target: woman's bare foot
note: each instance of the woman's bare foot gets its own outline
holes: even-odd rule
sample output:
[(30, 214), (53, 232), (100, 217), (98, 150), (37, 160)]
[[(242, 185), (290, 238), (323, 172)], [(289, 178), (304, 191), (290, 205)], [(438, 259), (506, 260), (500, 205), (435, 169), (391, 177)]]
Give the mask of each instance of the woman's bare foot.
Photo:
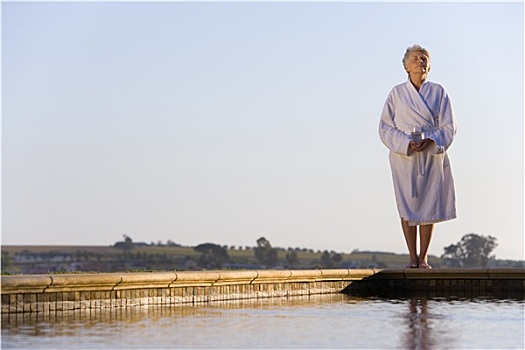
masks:
[(419, 262), (418, 266), (420, 267), (418, 268), (428, 269), (432, 269), (432, 266), (427, 263), (429, 262), (424, 261), (423, 262)]

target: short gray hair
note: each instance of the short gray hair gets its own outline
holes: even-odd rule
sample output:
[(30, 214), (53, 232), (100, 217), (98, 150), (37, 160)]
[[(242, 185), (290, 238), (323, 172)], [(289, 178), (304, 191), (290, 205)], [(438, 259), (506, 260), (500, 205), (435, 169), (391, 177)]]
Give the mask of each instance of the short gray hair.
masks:
[(419, 45), (416, 44), (412, 46), (407, 48), (403, 57), (402, 64), (403, 62), (403, 67), (406, 68), (406, 63), (411, 52), (418, 51), (422, 52), (427, 56), (429, 57), (429, 62), (430, 60), (430, 55), (427, 49), (424, 48)]

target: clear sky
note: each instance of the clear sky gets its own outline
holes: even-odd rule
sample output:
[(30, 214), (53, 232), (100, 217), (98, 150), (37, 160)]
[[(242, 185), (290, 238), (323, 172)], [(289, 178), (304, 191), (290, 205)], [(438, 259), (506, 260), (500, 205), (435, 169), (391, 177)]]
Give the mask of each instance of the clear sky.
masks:
[(400, 61), (406, 48), (416, 43), (430, 49), (432, 64), (429, 80), (442, 84), (449, 93), (458, 122), (458, 133), (449, 153), (456, 185), (458, 219), (437, 225), (429, 254), (441, 255), (445, 246), (458, 242), (465, 233), (496, 236), (499, 245), (494, 252), (498, 258), (524, 259), (524, 3), (348, 3), (182, 3), (172, 2), (150, 3), (44, 3), (2, 2), (2, 244), (110, 245), (128, 235), (135, 241), (153, 242), (170, 240), (187, 246), (208, 242), (224, 245), (254, 246), (261, 235), (278, 247), (296, 247), (350, 252), (356, 249), (406, 253), (396, 207), (386, 149), (378, 137), (378, 123), (385, 98), (393, 86), (408, 79)]

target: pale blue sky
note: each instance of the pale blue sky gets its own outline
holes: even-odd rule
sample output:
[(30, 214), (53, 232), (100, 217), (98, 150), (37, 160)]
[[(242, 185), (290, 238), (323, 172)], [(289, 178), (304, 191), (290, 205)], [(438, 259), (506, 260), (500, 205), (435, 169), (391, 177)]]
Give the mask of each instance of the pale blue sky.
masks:
[(263, 235), (275, 246), (342, 251), (363, 250), (406, 252), (396, 208), (386, 150), (376, 132), (383, 103), (392, 86), (407, 80), (400, 60), (407, 46), (417, 43), (429, 49), (433, 60), (429, 80), (444, 84), (451, 98), (458, 122), (458, 135), (449, 152), (457, 190), (458, 219), (437, 225), (430, 253), (441, 256), (444, 247), (460, 240), (467, 233), (496, 236), (500, 246), (494, 251), (498, 258), (524, 259), (523, 151), (524, 3), (262, 3), (3, 3), (2, 7), (3, 159), (3, 244), (53, 244), (110, 245), (126, 234), (138, 241), (171, 240), (188, 246), (206, 242), (221, 244), (251, 246)]

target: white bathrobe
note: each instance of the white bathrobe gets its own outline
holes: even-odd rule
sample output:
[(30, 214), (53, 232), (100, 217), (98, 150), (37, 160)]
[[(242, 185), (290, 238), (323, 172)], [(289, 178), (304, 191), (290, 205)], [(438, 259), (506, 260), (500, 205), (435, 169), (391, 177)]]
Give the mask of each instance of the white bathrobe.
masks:
[[(379, 129), (379, 133), (382, 141), (390, 151), (389, 157), (393, 178), (396, 201), (400, 217), (408, 222), (411, 226), (423, 224), (427, 224), (454, 219), (456, 215), (455, 194), (454, 184), (448, 156), (446, 152), (452, 143), (456, 133), (456, 125), (455, 118), (449, 98), (443, 87), (438, 84), (428, 81), (423, 84), (418, 92), (411, 82), (407, 82), (394, 87), (389, 94), (382, 112)], [(423, 152), (412, 152), (409, 148), (411, 134), (414, 129), (419, 132), (424, 132), (426, 137), (435, 142)]]

